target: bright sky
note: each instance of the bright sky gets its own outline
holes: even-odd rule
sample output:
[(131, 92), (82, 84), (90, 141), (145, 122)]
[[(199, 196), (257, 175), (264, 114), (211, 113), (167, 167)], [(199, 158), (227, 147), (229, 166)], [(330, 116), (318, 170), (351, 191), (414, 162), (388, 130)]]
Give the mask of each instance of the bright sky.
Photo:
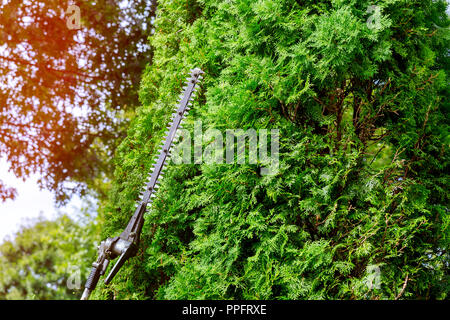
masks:
[(36, 218), (40, 215), (48, 219), (53, 219), (57, 217), (59, 212), (63, 212), (68, 214), (73, 217), (81, 206), (82, 200), (76, 197), (65, 207), (57, 209), (54, 206), (54, 196), (50, 191), (40, 190), (37, 183), (38, 177), (35, 176), (29, 177), (25, 183), (20, 179), (16, 178), (14, 174), (8, 171), (9, 167), (8, 163), (4, 160), (0, 158), (0, 178), (7, 187), (13, 187), (17, 189), (18, 195), (14, 201), (8, 200), (5, 202), (0, 202), (0, 243), (4, 241), (6, 236), (12, 236), (27, 219), (32, 218)]

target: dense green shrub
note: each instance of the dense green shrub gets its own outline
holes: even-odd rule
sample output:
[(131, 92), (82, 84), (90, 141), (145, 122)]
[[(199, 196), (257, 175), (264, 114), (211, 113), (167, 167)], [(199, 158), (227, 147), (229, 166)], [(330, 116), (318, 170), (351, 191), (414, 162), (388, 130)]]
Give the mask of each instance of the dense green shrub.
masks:
[(445, 1), (380, 0), (375, 2), (350, 0), (328, 1), (239, 0), (233, 1), (168, 1), (159, 1), (155, 33), (150, 40), (155, 51), (153, 63), (144, 73), (140, 93), (142, 106), (117, 154), (115, 178), (109, 201), (101, 210), (105, 218), (103, 237), (119, 234), (131, 215), (133, 206), (188, 70), (198, 66), (207, 73), (186, 126), (192, 132), (194, 120), (202, 120), (204, 129), (280, 129), (280, 165), (277, 175), (260, 175), (261, 164), (184, 164), (171, 166), (152, 208), (146, 216), (140, 253), (126, 264), (109, 287), (101, 286), (94, 294), (98, 298), (148, 299), (446, 299), (448, 291), (449, 200), (448, 191), (449, 136), (448, 131), (448, 20)]

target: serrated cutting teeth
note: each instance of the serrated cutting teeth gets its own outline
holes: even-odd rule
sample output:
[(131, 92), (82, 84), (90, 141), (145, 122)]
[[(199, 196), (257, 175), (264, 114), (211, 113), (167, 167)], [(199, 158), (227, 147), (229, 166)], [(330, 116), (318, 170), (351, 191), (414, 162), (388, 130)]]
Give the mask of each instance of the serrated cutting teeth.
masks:
[[(181, 132), (178, 130), (183, 128), (182, 124), (186, 118), (192, 106), (192, 102), (195, 96), (197, 90), (195, 87), (202, 77), (203, 71), (197, 68), (191, 70), (190, 77), (186, 78), (186, 82), (183, 86), (183, 90), (179, 96), (177, 101), (177, 105), (173, 107), (172, 116), (165, 128), (165, 132), (162, 144), (156, 150), (158, 153), (152, 162), (153, 164), (150, 169), (150, 173), (146, 180), (147, 182), (144, 190), (140, 194), (141, 199), (146, 198), (145, 202), (149, 205), (156, 196), (155, 191), (160, 188), (160, 185), (166, 169), (165, 165), (168, 161), (166, 160), (172, 156), (171, 147), (175, 141), (180, 140), (181, 136)], [(139, 203), (135, 205), (138, 207)]]

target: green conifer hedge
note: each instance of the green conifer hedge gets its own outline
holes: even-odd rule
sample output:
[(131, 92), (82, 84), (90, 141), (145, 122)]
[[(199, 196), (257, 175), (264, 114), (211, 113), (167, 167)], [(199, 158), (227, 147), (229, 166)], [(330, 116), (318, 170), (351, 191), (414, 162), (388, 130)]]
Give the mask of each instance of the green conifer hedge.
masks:
[(194, 121), (202, 120), (203, 129), (280, 129), (279, 171), (273, 175), (260, 175), (261, 164), (171, 164), (143, 228), (141, 248), (137, 256), (127, 262), (111, 284), (97, 288), (94, 297), (124, 299), (446, 299), (448, 294), (449, 238), (449, 154), (448, 19), (445, 1), (418, 0), (334, 1), (251, 0), (162, 0), (158, 4), (155, 34), (149, 39), (155, 51), (153, 64), (148, 66), (140, 87), (141, 107), (117, 153), (115, 178), (108, 201), (100, 209), (106, 221), (102, 238), (120, 233), (133, 213), (133, 208), (189, 69), (200, 66), (206, 74), (185, 128), (193, 132)]

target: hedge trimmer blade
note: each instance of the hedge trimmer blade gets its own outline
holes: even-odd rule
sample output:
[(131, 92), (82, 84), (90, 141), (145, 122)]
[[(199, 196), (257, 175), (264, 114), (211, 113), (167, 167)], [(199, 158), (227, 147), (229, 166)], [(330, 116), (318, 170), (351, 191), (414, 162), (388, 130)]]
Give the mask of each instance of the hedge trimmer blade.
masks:
[(149, 179), (144, 190), (141, 194), (141, 202), (148, 203), (153, 194), (159, 183), (158, 177), (160, 177), (165, 164), (168, 158), (170, 149), (173, 143), (176, 134), (184, 118), (186, 118), (187, 114), (190, 109), (195, 92), (195, 85), (202, 79), (201, 75), (204, 72), (199, 69), (193, 69), (184, 89), (184, 93), (180, 95), (179, 105), (174, 109), (174, 113), (172, 114), (172, 118), (167, 127), (166, 135), (160, 148), (159, 155), (149, 175)]
[(144, 214), (147, 209), (147, 205), (151, 203), (160, 182), (165, 165), (170, 155), (170, 150), (177, 132), (184, 118), (186, 117), (191, 105), (196, 90), (195, 87), (202, 78), (203, 71), (197, 68), (192, 70), (182, 93), (178, 104), (174, 111), (171, 121), (167, 127), (166, 137), (163, 140), (160, 151), (155, 163), (152, 168), (148, 180), (137, 204), (135, 212), (131, 218), (126, 228), (118, 237), (108, 238), (100, 243), (98, 250), (98, 259), (93, 263), (91, 272), (86, 282), (84, 291), (81, 300), (86, 300), (92, 291), (96, 286), (101, 275), (105, 273), (109, 262), (117, 257), (120, 257), (105, 279), (105, 284), (109, 283), (127, 259), (135, 255), (137, 251), (141, 232), (144, 220)]

